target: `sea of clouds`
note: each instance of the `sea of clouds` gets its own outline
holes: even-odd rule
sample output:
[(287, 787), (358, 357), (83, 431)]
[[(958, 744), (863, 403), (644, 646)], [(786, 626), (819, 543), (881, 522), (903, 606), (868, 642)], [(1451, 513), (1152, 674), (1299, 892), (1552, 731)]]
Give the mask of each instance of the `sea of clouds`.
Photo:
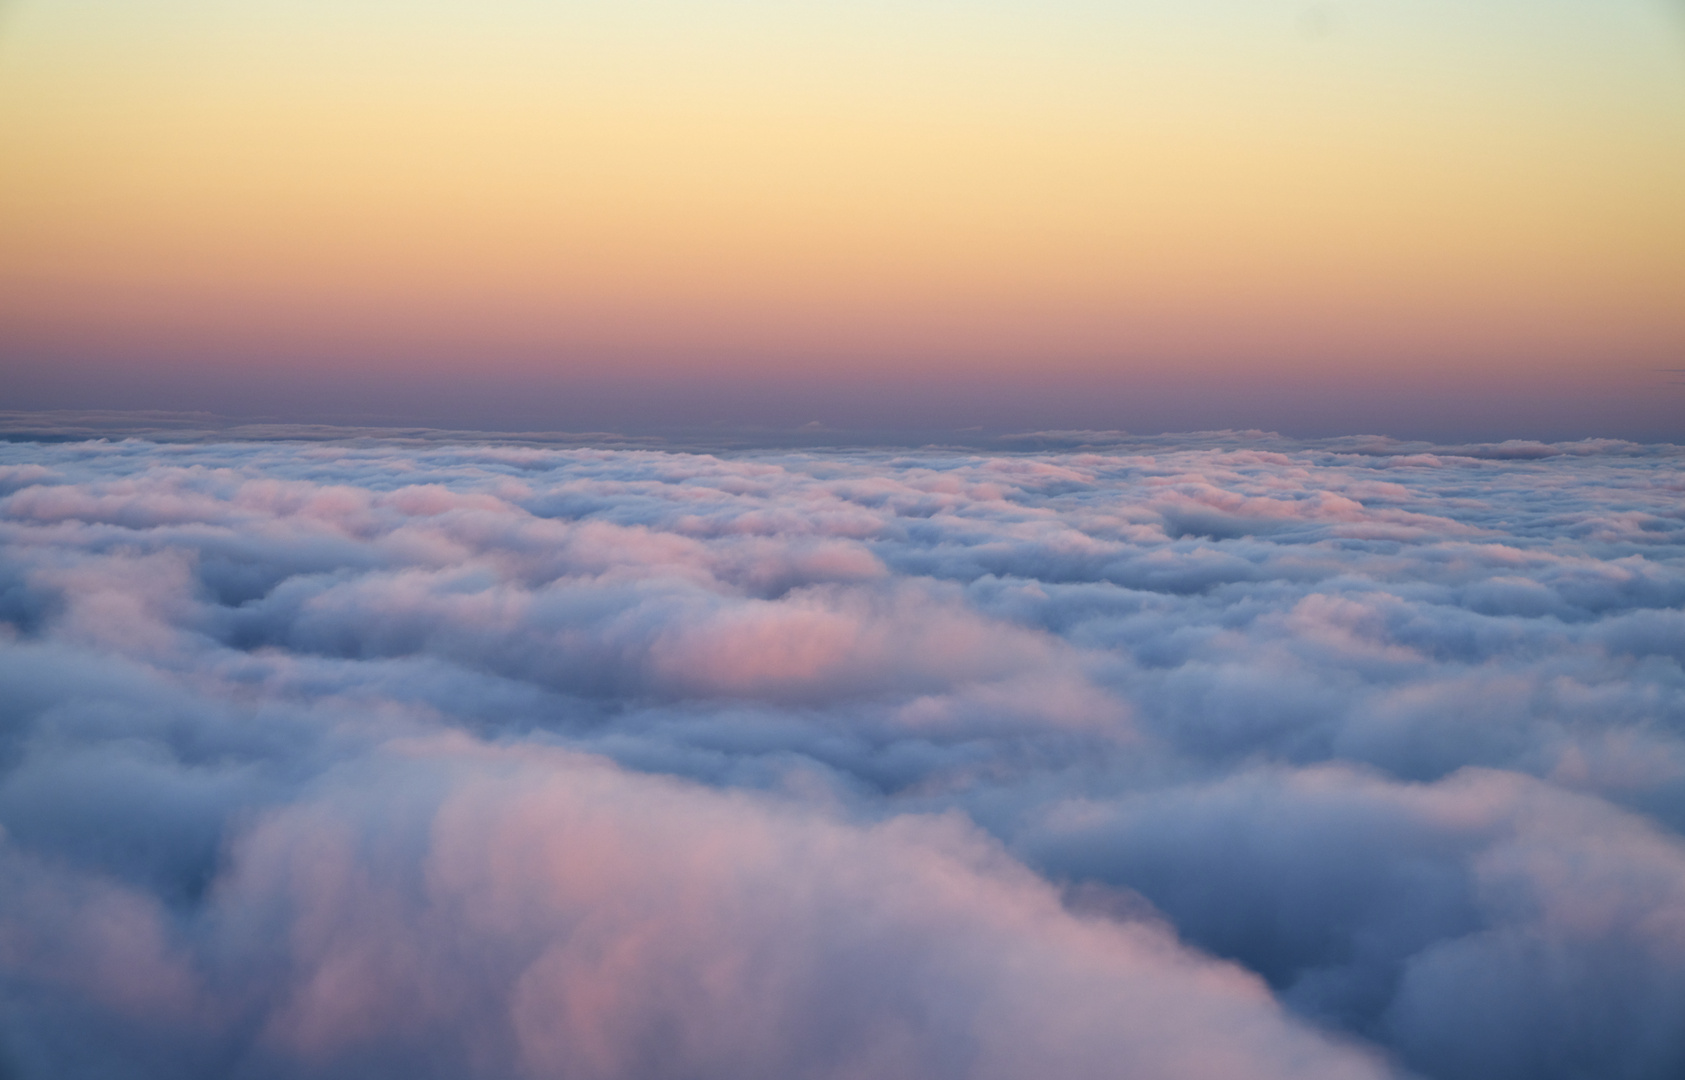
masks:
[(1154, 439), (1044, 436), (1005, 451), (759, 450), (712, 453), (428, 441), (0, 442), (0, 1077), (568, 1078), (572, 1080), (1015, 1080), (1424, 1077), (1453, 1080), (1679, 1077), (1685, 1060), (1685, 448), (1603, 442), (1437, 447), (1365, 439), (1307, 443), (1246, 434)]

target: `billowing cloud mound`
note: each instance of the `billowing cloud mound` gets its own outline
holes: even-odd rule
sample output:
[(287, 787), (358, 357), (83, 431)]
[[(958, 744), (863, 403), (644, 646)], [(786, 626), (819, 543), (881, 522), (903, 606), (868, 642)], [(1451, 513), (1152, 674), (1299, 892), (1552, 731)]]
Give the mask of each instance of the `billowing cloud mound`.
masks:
[(1023, 440), (1021, 452), (739, 452), (728, 456), (515, 445), (109, 442), (0, 445), (0, 1075), (8, 1077), (1069, 1078), (1674, 1077), (1685, 1061), (1685, 453), (1616, 443), (1431, 447), (1362, 439), (1299, 445), (1259, 435), (1128, 441), (1068, 432)]

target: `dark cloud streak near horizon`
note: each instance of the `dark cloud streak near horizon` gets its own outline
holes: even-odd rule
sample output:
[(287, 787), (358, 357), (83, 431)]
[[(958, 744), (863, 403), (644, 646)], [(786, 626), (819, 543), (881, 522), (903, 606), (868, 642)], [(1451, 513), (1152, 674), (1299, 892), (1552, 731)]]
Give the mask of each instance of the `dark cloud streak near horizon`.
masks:
[(0, 444), (0, 1074), (10, 1077), (1100, 1077), (1474, 1077), (1677, 1076), (1685, 1056), (1685, 451), (1611, 441), (1440, 446), (1359, 438), (1300, 443), (1255, 433), (1153, 438), (1052, 431), (1010, 441), (1012, 452), (850, 449), (703, 453), (520, 444), (98, 441)]

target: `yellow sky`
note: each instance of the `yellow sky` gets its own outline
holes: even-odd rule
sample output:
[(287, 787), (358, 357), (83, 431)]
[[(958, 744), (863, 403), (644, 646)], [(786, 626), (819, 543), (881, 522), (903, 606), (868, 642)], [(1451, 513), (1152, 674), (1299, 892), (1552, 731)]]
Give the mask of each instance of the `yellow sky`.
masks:
[(520, 366), (709, 363), (1091, 369), (1174, 360), (1219, 368), (1489, 364), (1649, 371), (1685, 337), (1685, 36), (1661, 4), (1629, 0), (1250, 2), (727, 3), (165, 2), (11, 0), (0, 21), (0, 331), (35, 346), (120, 357), (125, 340), (237, 358), (276, 345), (386, 363), (450, 363), (455, 355)]

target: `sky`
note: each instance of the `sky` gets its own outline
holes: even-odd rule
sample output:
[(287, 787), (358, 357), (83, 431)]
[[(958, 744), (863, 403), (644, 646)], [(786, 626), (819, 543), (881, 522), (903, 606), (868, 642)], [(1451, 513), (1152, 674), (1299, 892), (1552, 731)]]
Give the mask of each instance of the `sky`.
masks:
[(1674, 1079), (1685, 1073), (1685, 467), (1681, 447), (1614, 440), (1461, 444), (1258, 435), (1045, 437), (1010, 452), (762, 449), (711, 454), (503, 439), (84, 440), (66, 428), (63, 441), (0, 441), (0, 1074), (11, 1080), (1043, 1080), (1479, 1080)]
[(421, 0), (2, 0), (0, 26), (0, 408), (203, 410), (232, 417), (516, 430), (820, 426), (893, 431), (1262, 428), (1309, 436), (1366, 432), (1439, 439), (1685, 437), (1685, 10), (1670, 0), (917, 0), (911, 3), (745, 0)]

